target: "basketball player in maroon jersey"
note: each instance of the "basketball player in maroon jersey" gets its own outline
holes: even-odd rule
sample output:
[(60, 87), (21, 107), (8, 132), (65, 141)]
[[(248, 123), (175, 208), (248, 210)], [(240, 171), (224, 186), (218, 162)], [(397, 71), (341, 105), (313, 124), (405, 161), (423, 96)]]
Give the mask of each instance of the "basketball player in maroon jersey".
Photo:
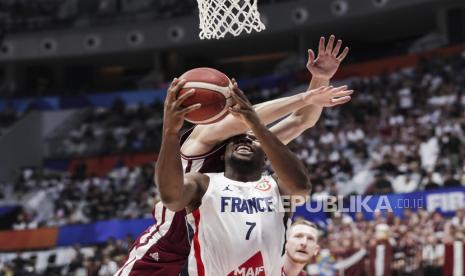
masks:
[(312, 258), (317, 255), (319, 250), (318, 239), (318, 230), (316, 225), (306, 220), (298, 220), (292, 224), (292, 225), (288, 231), (286, 246), (285, 245), (284, 265), (282, 275), (285, 276), (307, 276), (306, 272), (303, 271), (306, 265), (310, 263)]
[[(352, 91), (347, 91), (346, 87), (336, 88), (325, 87), (336, 72), (348, 52), (347, 47), (339, 54), (343, 42), (339, 39), (335, 45), (335, 37), (331, 36), (326, 45), (324, 37), (320, 38), (318, 55), (316, 59), (312, 50), (308, 50), (308, 59), (307, 68), (312, 75), (309, 91), (296, 95), (266, 102), (254, 106), (260, 120), (266, 124), (273, 122), (291, 113), (288, 117), (284, 119), (270, 129), (283, 143), (287, 144), (300, 135), (307, 129), (313, 127), (318, 120), (324, 107), (330, 107), (339, 105), (349, 102)], [(127, 260), (116, 275), (158, 275), (162, 276), (179, 275), (186, 261), (190, 250), (189, 235), (185, 219), (186, 211), (173, 212), (169, 210), (159, 202), (155, 207), (153, 213), (156, 223), (147, 229), (135, 242), (131, 249)], [(181, 151), (183, 166), (185, 172), (197, 171), (202, 173), (223, 171), (224, 164), (221, 160), (224, 150), (224, 141), (231, 137), (247, 131), (247, 127), (230, 114), (222, 120), (214, 124), (197, 126), (183, 135)], [(183, 80), (174, 80), (169, 89), (179, 89), (183, 86), (177, 85)]]

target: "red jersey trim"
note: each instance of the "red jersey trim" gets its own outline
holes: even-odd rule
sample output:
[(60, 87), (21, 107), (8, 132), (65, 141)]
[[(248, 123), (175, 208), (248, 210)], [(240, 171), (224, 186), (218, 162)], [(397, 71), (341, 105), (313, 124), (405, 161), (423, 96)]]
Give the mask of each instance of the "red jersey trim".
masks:
[(196, 260), (198, 276), (205, 276), (205, 272), (203, 262), (201, 258), (201, 249), (198, 237), (200, 221), (200, 213), (198, 209), (194, 211), (193, 210), (192, 214), (194, 218), (196, 228), (193, 240), (194, 242), (194, 255)]

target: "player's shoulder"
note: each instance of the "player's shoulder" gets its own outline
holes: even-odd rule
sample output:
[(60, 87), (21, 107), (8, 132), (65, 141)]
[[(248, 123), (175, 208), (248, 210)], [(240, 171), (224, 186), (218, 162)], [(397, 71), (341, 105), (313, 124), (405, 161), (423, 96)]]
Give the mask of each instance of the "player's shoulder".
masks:
[(270, 180), (272, 180), (275, 185), (279, 186), (280, 181), (281, 181), (277, 175), (275, 174), (277, 173), (271, 173), (273, 174), (269, 174), (268, 176)]
[(182, 159), (187, 160), (196, 160), (207, 159), (212, 157), (214, 158), (217, 154), (222, 155), (225, 146), (227, 141), (219, 140), (213, 143), (209, 143), (197, 138), (198, 134), (199, 135), (197, 130), (203, 126), (195, 126), (184, 133), (181, 137), (181, 155)]
[(189, 172), (184, 175), (185, 181), (189, 182), (202, 183), (206, 183), (208, 184), (210, 180), (210, 174), (203, 173), (197, 172)]

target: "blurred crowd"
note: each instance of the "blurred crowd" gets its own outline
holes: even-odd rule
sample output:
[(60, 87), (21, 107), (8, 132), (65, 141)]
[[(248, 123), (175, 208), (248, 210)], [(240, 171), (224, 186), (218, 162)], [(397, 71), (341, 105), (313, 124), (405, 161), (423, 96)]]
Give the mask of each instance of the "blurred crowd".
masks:
[[(402, 218), (395, 216), (391, 213), (374, 212), (374, 220), (365, 220), (361, 213), (357, 214), (355, 218), (339, 213), (334, 213), (332, 218), (328, 219), (326, 229), (321, 230), (321, 236), (318, 242), (321, 248), (319, 254), (307, 268), (309, 275), (333, 275), (338, 270), (336, 264), (363, 250), (365, 253), (358, 263), (358, 270), (351, 270), (353, 275), (373, 275), (369, 272), (376, 245), (382, 244), (386, 246), (386, 267), (389, 267), (390, 275), (442, 275), (445, 255), (445, 247), (455, 241), (465, 242), (465, 209), (458, 210), (455, 216), (447, 218), (436, 212), (430, 213), (422, 209), (415, 213), (407, 208)], [(124, 261), (128, 251), (133, 242), (132, 237), (128, 236), (123, 240), (109, 239), (106, 243), (91, 247), (81, 248), (77, 245), (73, 248), (73, 252), (66, 258), (68, 262), (60, 264), (56, 259), (56, 254), (49, 255), (44, 272), (37, 271), (37, 256), (30, 254), (26, 257), (19, 253), (14, 258), (0, 261), (0, 275), (113, 275)]]
[[(401, 193), (445, 187), (465, 186), (464, 158), (465, 154), (465, 53), (451, 58), (423, 61), (419, 66), (371, 78), (350, 80), (349, 84), (356, 92), (353, 100), (344, 106), (326, 109), (318, 124), (298, 138), (290, 146), (307, 166), (313, 186), (312, 197), (316, 201), (335, 195)], [(25, 170), (14, 184), (14, 193), (20, 196), (31, 194), (31, 198), (22, 199), (25, 211), (18, 215), (15, 228), (20, 229), (28, 225), (59, 225), (113, 218), (131, 218), (148, 216), (157, 194), (153, 179), (153, 164), (135, 168), (117, 168), (106, 177), (89, 176), (79, 165), (73, 176), (63, 173), (44, 173), (40, 170)], [(117, 153), (156, 152), (160, 144), (162, 121), (162, 102), (150, 105), (126, 106), (123, 100), (117, 98), (111, 108), (90, 110), (87, 117), (56, 149), (64, 156), (76, 157)], [(270, 89), (251, 89), (246, 92), (255, 103), (276, 97), (289, 90), (288, 86), (283, 85)], [(12, 118), (11, 112), (3, 112), (1, 118)], [(49, 212), (53, 217), (40, 214)]]
[(60, 144), (56, 146), (54, 154), (63, 157), (74, 157), (94, 155), (105, 155), (119, 153), (157, 152), (161, 143), (161, 139), (163, 104), (156, 102), (149, 106), (141, 104), (133, 107), (127, 107), (122, 99), (118, 98), (113, 103), (111, 109), (100, 108), (90, 110), (88, 115), (82, 123), (77, 128), (70, 131), (68, 136), (64, 139), (59, 138)]
[(341, 107), (326, 109), (317, 125), (306, 132), (291, 145), (296, 153), (308, 166), (315, 192), (319, 197), (334, 193), (346, 195), (351, 194), (403, 192), (465, 185), (465, 172), (464, 168), (465, 144), (465, 53), (448, 58), (424, 61), (417, 67), (403, 70), (371, 78), (353, 80), (348, 84), (356, 93), (352, 102)]
[[(356, 93), (352, 102), (341, 107), (326, 109), (319, 123), (289, 145), (307, 166), (313, 184), (312, 199), (322, 200), (334, 195), (402, 193), (436, 188), (465, 186), (465, 53), (448, 58), (439, 58), (421, 62), (419, 66), (369, 78), (355, 78), (347, 82)], [(151, 216), (151, 210), (159, 196), (153, 181), (153, 163), (144, 166), (131, 168), (126, 167), (116, 168), (105, 177), (89, 176), (84, 169), (78, 169), (72, 174), (29, 169), (24, 170), (13, 185), (3, 186), (0, 194), (5, 198), (15, 198), (24, 206), (10, 228), (19, 230), (48, 226), (59, 226), (76, 223), (84, 223), (115, 218), (138, 218)], [(417, 214), (407, 210), (402, 218), (376, 212), (374, 220), (366, 221), (360, 213), (354, 218), (336, 213), (329, 221), (320, 243), (322, 248), (319, 261), (334, 263), (364, 248), (368, 253), (379, 240), (377, 228), (384, 226), (384, 238), (392, 249), (391, 269), (395, 275), (412, 275), (421, 270), (429, 275), (440, 275), (444, 259), (444, 246), (454, 241), (465, 241), (465, 210), (459, 210), (453, 218), (447, 220), (439, 213), (429, 213), (420, 209)], [(155, 103), (150, 106), (126, 106), (123, 100), (117, 98), (110, 109), (92, 109), (83, 123), (69, 135), (60, 148), (64, 156), (81, 156), (148, 151), (157, 151), (160, 143), (162, 103)], [(107, 245), (96, 247), (94, 255), (84, 256), (77, 247), (74, 261), (68, 266), (55, 267), (52, 257), (46, 275), (60, 275), (63, 271), (80, 275), (86, 271), (91, 271), (89, 275), (112, 275), (126, 253), (129, 243), (111, 241)], [(268, 100), (286, 92), (288, 86), (271, 89), (261, 89), (247, 92), (254, 102)], [(1, 267), (0, 274), (11, 275), (11, 271), (28, 270), (28, 261), (19, 257)], [(0, 113), (0, 127), (11, 124), (17, 115), (8, 109)]]
[[(351, 256), (362, 249), (366, 250), (365, 258), (360, 261), (360, 271), (370, 271), (370, 255), (375, 254), (375, 246), (383, 243), (386, 247), (386, 266), (390, 268), (391, 275), (442, 275), (446, 245), (458, 240), (465, 244), (465, 209), (458, 210), (453, 218), (446, 218), (437, 212), (430, 213), (423, 209), (419, 209), (416, 213), (406, 208), (402, 218), (395, 216), (391, 213), (374, 212), (374, 220), (365, 220), (362, 213), (358, 213), (354, 219), (344, 214), (337, 213), (328, 221), (328, 225), (319, 241), (321, 249), (320, 255), (316, 258), (316, 262), (324, 262), (328, 265), (334, 264)], [(311, 266), (308, 269), (309, 273), (316, 268)]]
[[(290, 146), (306, 164), (309, 169), (316, 197), (336, 193), (346, 195), (351, 194), (403, 192), (411, 192), (416, 190), (465, 185), (464, 157), (465, 153), (465, 54), (446, 58), (440, 58), (422, 62), (419, 66), (369, 78), (348, 80), (348, 85), (356, 91), (353, 101), (341, 107), (326, 109), (317, 125), (298, 138)], [(162, 102), (147, 106), (127, 107), (122, 100), (116, 100), (110, 110), (97, 109), (76, 129), (67, 138), (59, 148), (61, 156), (82, 156), (145, 151), (156, 151), (161, 143)], [(274, 98), (287, 92), (294, 83), (268, 89), (249, 87), (244, 88), (251, 100), (256, 103)]]
[[(116, 98), (113, 102), (111, 108), (98, 108), (90, 109), (87, 115), (80, 125), (68, 132), (66, 137), (57, 136), (53, 138), (52, 156), (61, 158), (66, 157), (80, 157), (106, 155), (113, 154), (147, 152), (157, 152), (161, 144), (163, 106), (162, 102), (155, 101), (149, 105), (141, 103), (136, 106), (127, 106), (121, 98)], [(271, 89), (257, 89), (252, 87), (247, 89), (250, 100), (257, 103), (267, 99), (273, 98), (281, 94), (288, 89), (288, 85)], [(188, 122), (183, 130), (193, 127)]]
[[(0, 261), (0, 276), (21, 275), (31, 275), (58, 276), (62, 275), (85, 276), (110, 276), (115, 274), (120, 266), (124, 263), (127, 253), (134, 241), (132, 237), (128, 235), (124, 240), (116, 240), (111, 238), (105, 243), (90, 247), (84, 247), (82, 248), (78, 245), (74, 246), (70, 254), (58, 251), (48, 255), (46, 264), (37, 264), (38, 260), (37, 255), (33, 253), (27, 255), (19, 253), (11, 259)], [(63, 263), (58, 260), (58, 254), (63, 254), (67, 255), (67, 260)], [(37, 269), (38, 266), (42, 268)]]
[(22, 209), (11, 223), (11, 228), (18, 230), (25, 229), (30, 229), (47, 226), (60, 226), (78, 223), (88, 223), (100, 220), (105, 220), (117, 218), (121, 219), (150, 218), (153, 206), (158, 199), (158, 194), (153, 181), (153, 164), (148, 164), (144, 166), (132, 168), (123, 167), (114, 169), (105, 177), (85, 177), (78, 172), (82, 170), (77, 170), (73, 176), (66, 173), (52, 173), (40, 170), (25, 169), (14, 185), (13, 190), (6, 190), (2, 192), (6, 198), (12, 199), (16, 198), (22, 205)]

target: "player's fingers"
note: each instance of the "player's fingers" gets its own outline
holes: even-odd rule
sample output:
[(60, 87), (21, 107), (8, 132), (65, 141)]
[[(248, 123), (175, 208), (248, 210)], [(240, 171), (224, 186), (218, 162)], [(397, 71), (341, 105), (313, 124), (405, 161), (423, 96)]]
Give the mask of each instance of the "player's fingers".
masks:
[(328, 44), (325, 51), (325, 54), (330, 55), (331, 55), (334, 45), (335, 37), (334, 35), (331, 35), (329, 39)]
[(328, 86), (321, 86), (321, 87), (311, 90), (310, 93), (314, 95), (322, 94), (327, 93), (328, 89), (329, 90)]
[(331, 92), (335, 93), (340, 91), (347, 90), (348, 86), (347, 85), (343, 85), (343, 86), (336, 87), (331, 89), (332, 90)]
[(173, 92), (174, 88), (178, 83), (180, 80), (178, 78), (174, 78), (167, 90), (167, 98), (170, 99), (174, 99), (173, 94), (174, 94)]
[(315, 55), (312, 49), (308, 49), (308, 59), (307, 68), (310, 65), (312, 65), (315, 59)]
[(339, 52), (340, 49), (342, 45), (342, 40), (339, 39), (336, 44), (336, 45), (333, 50), (332, 52), (332, 56), (336, 57)]
[(331, 100), (331, 106), (333, 106), (343, 104), (348, 102), (352, 99), (351, 98), (350, 96), (346, 96), (339, 98), (335, 98)]
[(201, 104), (199, 103), (195, 104), (194, 104), (187, 107), (179, 111), (179, 113), (183, 114), (183, 115), (188, 113), (192, 111), (200, 108), (201, 106)]
[(248, 103), (243, 99), (234, 91), (234, 94), (233, 92), (232, 97), (236, 103), (238, 105), (242, 107), (248, 106)]
[(311, 90), (311, 93), (314, 94), (320, 94), (325, 93), (326, 90), (327, 92), (328, 87), (326, 86), (321, 86), (321, 87)]
[(236, 117), (239, 116), (240, 110), (238, 107), (229, 107), (228, 109), (229, 113)]
[(174, 93), (177, 97), (178, 92), (181, 90), (184, 85), (185, 85), (186, 81), (185, 79), (180, 79), (172, 88), (172, 93)]
[(338, 61), (341, 62), (342, 62), (347, 55), (349, 51), (349, 48), (347, 47), (345, 47), (343, 51), (337, 58)]
[(325, 51), (325, 39), (323, 35), (321, 38), (320, 36), (319, 47), (319, 51), (318, 49), (319, 53), (317, 54), (323, 54)]
[(353, 94), (355, 92), (352, 90), (342, 90), (344, 91), (340, 91), (333, 94), (334, 97), (338, 97), (338, 98), (340, 97), (349, 96)]
[(245, 100), (247, 99), (247, 98), (244, 93), (239, 87), (237, 82), (233, 77), (232, 82), (233, 80), (233, 92), (237, 92), (235, 93)]
[(190, 97), (195, 93), (195, 89), (191, 89), (189, 90), (185, 93), (180, 96), (176, 101), (175, 106), (177, 107), (181, 106), (184, 101), (188, 98)]
[(169, 89), (175, 86), (179, 81), (179, 80), (176, 76), (171, 83), (169, 87)]
[(234, 79), (233, 88), (233, 92), (232, 96), (236, 95), (238, 97), (245, 103), (248, 104), (250, 104), (250, 102), (247, 97), (246, 97), (244, 92), (239, 88), (236, 81)]
[(325, 93), (335, 88), (331, 85), (328, 86), (324, 86), (323, 89), (323, 93)]

